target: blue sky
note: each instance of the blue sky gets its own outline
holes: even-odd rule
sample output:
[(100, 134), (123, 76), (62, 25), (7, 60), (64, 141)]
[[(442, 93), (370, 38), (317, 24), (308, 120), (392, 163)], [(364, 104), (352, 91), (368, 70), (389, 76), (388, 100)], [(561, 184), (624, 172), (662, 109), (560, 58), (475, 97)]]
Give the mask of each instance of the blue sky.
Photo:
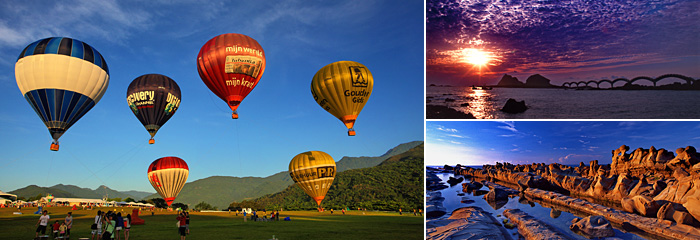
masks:
[(649, 149), (652, 145), (657, 149), (664, 148), (673, 153), (678, 148), (689, 146), (700, 147), (700, 122), (662, 121), (512, 121), (426, 121), (426, 140), (425, 157), (426, 165), (472, 165), (495, 164), (495, 162), (509, 162), (514, 164), (547, 163), (577, 164), (583, 162), (588, 165), (591, 160), (598, 160), (600, 164), (610, 164), (612, 155), (611, 151), (625, 145), (631, 147), (629, 153), (638, 148)]
[[(524, 82), (530, 75), (541, 74), (557, 85), (570, 81), (612, 79), (623, 77), (630, 79), (640, 76), (656, 77), (671, 73), (700, 78), (700, 29), (698, 22), (700, 15), (700, 0), (686, 0), (630, 1), (624, 0), (590, 1), (574, 0), (570, 1), (498, 0), (427, 0), (426, 46), (428, 83), (470, 86), (478, 81), (478, 69), (462, 61), (463, 49), (478, 49), (488, 53), (492, 59), (482, 70), (482, 84), (496, 84), (504, 74), (510, 74)], [(669, 84), (680, 80), (674, 77), (659, 83)]]
[[(192, 0), (164, 1), (65, 1), (11, 0), (0, 3), (0, 150), (0, 191), (11, 191), (28, 185), (51, 186), (60, 183), (92, 188), (105, 185), (118, 190), (154, 191), (146, 179), (146, 168), (155, 159), (166, 156), (179, 156), (191, 166), (188, 182), (211, 176), (267, 176), (287, 169), (292, 156), (310, 150), (326, 151), (337, 161), (344, 156), (376, 156), (401, 143), (423, 139), (423, 53), (424, 2), (420, 1), (196, 1)], [(103, 55), (110, 68), (110, 84), (102, 100), (60, 138), (61, 148), (57, 153), (49, 150), (51, 139), (45, 126), (20, 93), (14, 77), (14, 64), (22, 49), (34, 41), (51, 36), (71, 37), (88, 43)], [(202, 45), (211, 38), (224, 33), (241, 33), (256, 39), (265, 50), (267, 66), (260, 82), (239, 107), (240, 120), (232, 120), (229, 107), (206, 88), (197, 73), (196, 57)], [(339, 60), (350, 60), (362, 63), (372, 72), (375, 82), (373, 93), (356, 122), (357, 137), (348, 137), (344, 125), (316, 104), (310, 93), (310, 83), (314, 74), (325, 65)], [(154, 145), (148, 145), (149, 134), (130, 111), (126, 101), (126, 88), (133, 79), (146, 73), (158, 73), (171, 77), (182, 89), (182, 102), (177, 112), (159, 131)]]

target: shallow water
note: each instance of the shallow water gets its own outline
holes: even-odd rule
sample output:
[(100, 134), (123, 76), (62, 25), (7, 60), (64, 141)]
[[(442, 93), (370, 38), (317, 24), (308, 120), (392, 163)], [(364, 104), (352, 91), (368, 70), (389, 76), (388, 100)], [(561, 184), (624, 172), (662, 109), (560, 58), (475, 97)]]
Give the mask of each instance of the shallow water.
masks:
[[(443, 205), (446, 209), (447, 214), (438, 219), (445, 219), (449, 217), (451, 212), (459, 208), (471, 206), (476, 206), (481, 208), (485, 211), (492, 213), (495, 218), (500, 222), (507, 218), (503, 216), (504, 209), (519, 209), (557, 229), (558, 231), (563, 233), (572, 239), (586, 240), (588, 239), (569, 230), (569, 226), (573, 218), (578, 217), (570, 212), (562, 211), (558, 217), (554, 218), (551, 216), (552, 212), (552, 208), (544, 207), (539, 203), (523, 199), (516, 197), (509, 199), (505, 205), (493, 207), (481, 196), (475, 196), (471, 193), (467, 193), (463, 196), (456, 195), (462, 192), (462, 183), (466, 183), (470, 181), (466, 180), (463, 182), (440, 191), (445, 199)], [(615, 237), (622, 239), (633, 240), (640, 240), (645, 238), (635, 234), (615, 229)], [(453, 173), (436, 173), (445, 183), (450, 177), (454, 177)], [(464, 197), (475, 202), (466, 204), (461, 202)], [(512, 234), (517, 232), (517, 228), (510, 230), (506, 229)], [(481, 190), (490, 190), (485, 185)], [(582, 215), (578, 218), (586, 217)]]
[[(656, 90), (575, 90), (553, 89), (505, 88), (494, 88), (490, 90), (473, 90), (469, 87), (444, 87), (428, 86), (426, 90), (427, 104), (434, 105), (446, 105), (462, 112), (469, 113), (480, 119), (642, 119), (700, 119), (700, 100), (700, 91)], [(524, 100), (529, 109), (523, 113), (511, 114), (499, 111), (510, 97), (519, 101)], [(449, 98), (455, 101), (445, 101)], [(469, 106), (462, 106), (465, 102)]]

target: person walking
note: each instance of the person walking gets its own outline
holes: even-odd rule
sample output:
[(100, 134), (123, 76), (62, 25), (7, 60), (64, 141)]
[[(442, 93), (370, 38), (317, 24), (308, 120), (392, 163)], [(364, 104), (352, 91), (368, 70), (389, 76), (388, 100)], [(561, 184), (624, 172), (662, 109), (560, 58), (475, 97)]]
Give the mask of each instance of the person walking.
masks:
[(47, 226), (50, 219), (50, 217), (47, 210), (44, 210), (38, 221), (36, 225), (37, 226), (35, 238), (38, 238), (39, 234), (40, 231), (42, 235), (45, 235), (46, 229)]
[(402, 214), (402, 209), (400, 207), (399, 212), (401, 216)]
[(65, 235), (68, 239), (70, 236), (70, 231), (72, 227), (73, 222), (72, 213), (73, 212), (68, 212), (66, 218), (65, 216), (66, 229), (66, 235)]

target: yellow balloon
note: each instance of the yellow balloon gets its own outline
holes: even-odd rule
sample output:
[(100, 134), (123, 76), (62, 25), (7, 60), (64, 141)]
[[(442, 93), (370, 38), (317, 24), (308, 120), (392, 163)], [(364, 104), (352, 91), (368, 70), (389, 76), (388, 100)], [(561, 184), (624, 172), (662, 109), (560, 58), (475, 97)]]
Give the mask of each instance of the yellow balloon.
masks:
[(349, 130), (347, 135), (354, 136), (355, 134), (353, 127), (357, 117), (368, 100), (371, 94), (373, 86), (373, 78), (371, 72), (363, 65), (359, 63), (351, 61), (339, 61), (325, 66), (316, 73), (311, 82), (311, 92), (316, 102), (324, 109), (342, 121)]
[(336, 165), (331, 156), (324, 152), (318, 151), (310, 151), (296, 155), (291, 161), (289, 165), (289, 173), (294, 182), (316, 201), (319, 207), (321, 202), (324, 198), (334, 179), (336, 171)]

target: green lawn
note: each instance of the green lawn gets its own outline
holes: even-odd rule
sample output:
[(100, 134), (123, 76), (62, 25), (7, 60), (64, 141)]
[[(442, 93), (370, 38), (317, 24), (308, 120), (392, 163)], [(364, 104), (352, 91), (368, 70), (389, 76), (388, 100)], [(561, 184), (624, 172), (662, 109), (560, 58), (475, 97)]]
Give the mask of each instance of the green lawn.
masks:
[[(423, 217), (405, 213), (401, 217), (398, 213), (350, 211), (343, 215), (340, 211), (319, 213), (314, 211), (281, 211), (279, 222), (261, 222), (243, 221), (242, 215), (237, 216), (233, 213), (191, 213), (190, 232), (186, 239), (203, 239), (207, 240), (222, 239), (270, 239), (273, 235), (280, 240), (297, 239), (309, 240), (314, 239), (424, 239), (423, 227), (424, 221)], [(176, 226), (176, 212), (158, 211), (152, 216), (150, 211), (142, 211), (142, 218), (147, 224), (132, 226), (130, 239), (138, 240), (153, 239), (179, 239)], [(0, 208), (0, 239), (32, 239), (35, 235), (35, 225), (40, 215), (33, 215), (37, 208), (22, 208), (22, 215), (13, 215), (17, 208)], [(73, 210), (74, 222), (71, 239), (77, 239), (81, 237), (90, 237), (90, 228), (97, 210)], [(47, 209), (52, 223), (56, 220), (63, 220), (70, 207), (52, 207)], [(131, 208), (116, 208), (117, 211), (123, 211), (123, 216), (131, 212)], [(280, 221), (285, 217), (290, 217), (292, 221)], [(116, 209), (114, 208), (102, 208), (103, 211)]]

